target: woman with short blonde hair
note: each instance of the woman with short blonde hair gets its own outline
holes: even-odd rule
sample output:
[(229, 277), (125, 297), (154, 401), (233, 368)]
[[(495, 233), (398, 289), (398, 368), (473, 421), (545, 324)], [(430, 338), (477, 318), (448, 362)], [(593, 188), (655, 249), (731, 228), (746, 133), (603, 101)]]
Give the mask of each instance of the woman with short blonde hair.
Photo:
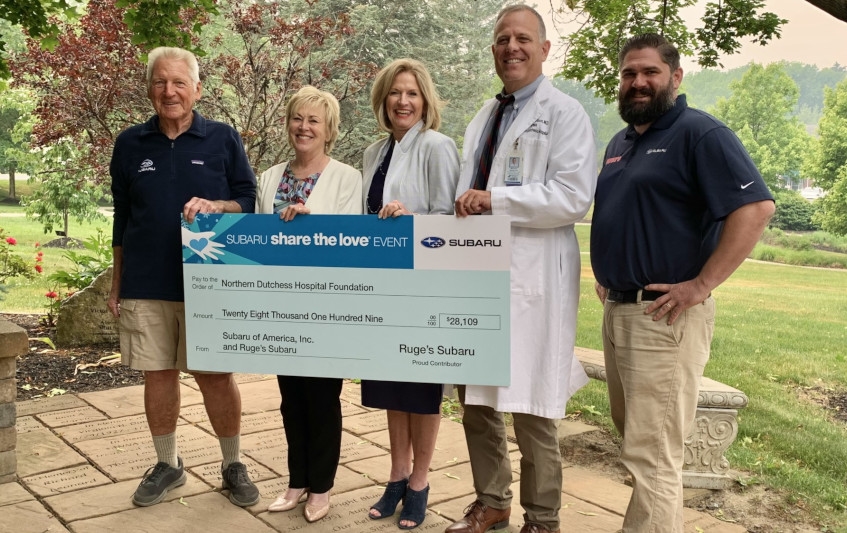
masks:
[[(332, 94), (306, 85), (292, 96), (287, 103), (285, 121), (289, 142), (295, 154), (291, 161), (275, 165), (261, 175), (255, 213), (274, 213), (287, 222), (299, 215), (313, 214), (361, 214), (362, 178), (357, 170), (329, 157), (339, 133), (340, 109), (338, 102)], [(308, 493), (304, 514), (307, 522), (315, 522), (327, 515), (330, 505), (329, 499), (340, 456), (342, 421), (340, 398), (343, 380), (335, 378), (280, 376), (278, 382), (281, 398), (280, 406), (288, 447), (289, 487), (267, 507), (270, 512), (288, 511), (297, 507), (302, 497)], [(280, 307), (286, 304), (281, 296)]]

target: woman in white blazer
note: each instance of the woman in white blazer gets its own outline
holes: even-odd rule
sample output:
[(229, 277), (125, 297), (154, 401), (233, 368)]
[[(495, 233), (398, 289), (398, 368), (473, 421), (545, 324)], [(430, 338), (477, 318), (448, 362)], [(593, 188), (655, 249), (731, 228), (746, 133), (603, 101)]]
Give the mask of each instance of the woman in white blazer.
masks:
[[(306, 85), (291, 97), (286, 107), (286, 123), (289, 141), (295, 152), (294, 160), (273, 166), (261, 175), (255, 213), (279, 213), (281, 219), (289, 221), (299, 214), (361, 214), (362, 179), (358, 170), (328, 157), (339, 134), (340, 109), (336, 98), (330, 93)], [(340, 399), (342, 379), (287, 376), (277, 376), (281, 397), (281, 410), (288, 447), (289, 488), (267, 507), (270, 512), (287, 511), (296, 507), (304, 493), (310, 493), (303, 512), (307, 521), (313, 522), (325, 517), (329, 510), (329, 497), (339, 461), (342, 423)]]
[[(363, 207), (366, 213), (384, 218), (415, 214), (452, 214), (459, 173), (459, 158), (455, 143), (448, 137), (437, 132), (441, 120), (440, 109), (443, 105), (432, 80), (423, 63), (410, 59), (398, 59), (381, 70), (376, 77), (371, 94), (371, 104), (381, 129), (389, 132), (389, 136), (369, 146), (363, 156), (364, 198)], [(400, 501), (404, 502), (398, 524), (401, 529), (412, 529), (424, 522), (429, 490), (427, 475), (434, 451), (441, 416), (442, 384), (408, 383), (362, 380), (362, 401), (364, 406), (386, 409), (390, 440), (391, 466), (389, 481), (382, 497), (369, 511), (370, 519), (381, 519), (393, 516)]]

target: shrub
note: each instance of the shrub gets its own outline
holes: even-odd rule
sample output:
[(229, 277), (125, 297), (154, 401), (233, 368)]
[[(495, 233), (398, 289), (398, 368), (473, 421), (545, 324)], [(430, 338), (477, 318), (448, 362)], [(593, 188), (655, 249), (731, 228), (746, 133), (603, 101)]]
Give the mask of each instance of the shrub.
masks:
[(812, 217), (815, 211), (814, 205), (805, 199), (795, 191), (782, 190), (776, 193), (776, 211), (770, 222), (771, 226), (784, 230), (795, 231), (813, 231), (821, 228), (812, 222)]

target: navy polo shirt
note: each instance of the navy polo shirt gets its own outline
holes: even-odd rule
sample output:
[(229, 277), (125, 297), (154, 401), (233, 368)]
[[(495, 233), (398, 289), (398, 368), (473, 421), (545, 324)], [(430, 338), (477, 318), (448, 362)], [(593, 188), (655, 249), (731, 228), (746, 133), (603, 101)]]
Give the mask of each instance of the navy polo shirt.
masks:
[(183, 301), (182, 252), (180, 217), (184, 205), (193, 197), (215, 200), (234, 200), (245, 214), (255, 211), (256, 179), (247, 159), (240, 135), (229, 125), (206, 119), (195, 111), (191, 127), (172, 141), (160, 131), (157, 115), (144, 123), (129, 128), (119, 135), (116, 141), (110, 166), (114, 204), (113, 232), (112, 245), (122, 248), (123, 257), (120, 298)]
[(640, 136), (631, 125), (617, 134), (607, 147), (597, 185), (591, 231), (591, 263), (596, 279), (605, 287), (617, 290), (636, 290), (652, 283), (678, 283), (695, 278), (716, 247), (725, 217), (743, 205), (773, 198), (761, 176), (740, 141), (729, 128), (707, 113), (688, 107), (684, 95), (679, 95), (673, 108), (657, 120)]

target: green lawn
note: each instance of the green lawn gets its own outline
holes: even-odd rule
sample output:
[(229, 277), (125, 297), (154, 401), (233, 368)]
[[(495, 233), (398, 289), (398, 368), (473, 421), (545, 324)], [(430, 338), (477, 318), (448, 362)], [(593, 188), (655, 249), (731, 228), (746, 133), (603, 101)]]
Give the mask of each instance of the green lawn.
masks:
[[(6, 235), (17, 239), (17, 244), (11, 248), (12, 253), (22, 258), (30, 264), (34, 265), (37, 251), (43, 252), (42, 266), (44, 271), (31, 280), (21, 277), (10, 278), (6, 285), (7, 293), (0, 295), (0, 311), (7, 312), (44, 313), (49, 300), (44, 296), (47, 292), (58, 288), (48, 282), (47, 277), (58, 270), (70, 270), (73, 264), (63, 256), (65, 249), (51, 247), (47, 244), (58, 237), (54, 234), (45, 234), (41, 225), (26, 218), (22, 207), (0, 203), (0, 226)], [(72, 220), (69, 227), (70, 237), (84, 241), (97, 233), (98, 228), (111, 235), (111, 220), (104, 220), (99, 222), (79, 224)], [(40, 245), (37, 249), (36, 242)]]

